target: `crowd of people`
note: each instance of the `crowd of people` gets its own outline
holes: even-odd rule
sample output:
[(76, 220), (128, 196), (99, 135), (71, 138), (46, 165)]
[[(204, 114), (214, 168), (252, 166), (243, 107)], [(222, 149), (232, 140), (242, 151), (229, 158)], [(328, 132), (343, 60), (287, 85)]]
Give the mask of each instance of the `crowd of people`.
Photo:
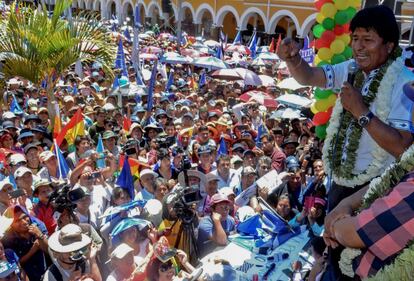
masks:
[[(200, 271), (200, 260), (225, 247), (241, 222), (263, 211), (263, 200), (290, 228), (305, 227), (311, 236), (311, 254), (316, 262), (308, 272), (301, 271), (300, 262), (292, 263), (292, 276), (297, 280), (326, 280), (329, 271), (328, 260), (339, 259), (327, 246), (337, 249), (336, 244), (360, 248), (370, 247), (367, 237), (359, 234), (357, 227), (346, 237), (352, 213), (359, 205), (342, 199), (355, 192), (362, 198), (366, 183), (357, 183), (358, 188), (353, 189), (340, 182), (338, 174), (325, 172), (324, 140), (318, 138), (308, 116), (284, 120), (273, 113), (279, 109), (267, 107), (258, 100), (240, 101), (240, 95), (250, 90), (261, 90), (274, 99), (283, 93), (275, 86), (244, 86), (242, 82), (213, 79), (200, 68), (170, 63), (166, 67), (173, 75), (173, 84), (161, 73), (156, 74), (153, 92), (137, 84), (136, 68), (127, 62), (128, 77), (118, 75), (117, 87), (113, 87), (98, 63), (83, 66), (81, 75), (75, 73), (75, 66), (61, 75), (54, 92), (63, 129), (81, 111), (82, 129), (72, 141), (64, 138), (58, 146), (53, 131), (55, 122), (50, 99), (45, 90), (20, 77), (11, 78), (6, 83), (1, 111), (0, 152), (1, 165), (0, 198), (1, 223), (0, 264), (0, 280), (151, 280), (236, 280), (237, 273), (226, 261), (226, 257), (214, 257), (215, 267)], [(291, 41), (283, 41), (279, 54), (298, 81), (315, 86), (340, 87), (346, 78), (346, 66), (338, 67), (309, 68), (298, 55), (298, 49)], [(395, 49), (394, 41), (376, 25), (365, 21), (369, 13), (357, 15), (351, 24), (356, 59), (363, 70), (371, 71), (384, 63), (377, 46), (365, 47), (367, 36), (378, 36), (371, 40), (384, 40), (391, 51)], [(412, 141), (411, 135), (400, 131), (401, 127), (386, 124), (374, 116), (368, 116), (370, 122), (363, 137), (383, 147), (390, 154), (383, 164), (391, 163)], [(349, 85), (344, 85), (342, 95), (348, 95), (343, 107), (353, 113), (357, 119), (368, 112), (369, 105), (354, 97)], [(154, 47), (167, 52), (177, 49), (176, 42), (152, 33), (140, 42), (141, 48)], [(247, 66), (256, 73), (279, 77), (277, 65), (269, 63), (262, 67)], [(258, 186), (257, 181), (274, 170), (280, 183), (276, 186)], [(368, 148), (358, 154), (364, 163), (357, 172), (363, 172), (371, 160)], [(403, 122), (405, 110), (390, 116)], [(299, 93), (313, 99), (312, 90), (307, 89)], [(361, 229), (371, 227), (359, 220)], [(152, 69), (147, 60), (142, 67)], [(370, 74), (365, 81), (369, 84), (373, 80)], [(369, 253), (376, 256), (375, 249), (370, 248)], [(124, 49), (132, 47), (125, 40)], [(395, 99), (395, 110), (401, 100)]]

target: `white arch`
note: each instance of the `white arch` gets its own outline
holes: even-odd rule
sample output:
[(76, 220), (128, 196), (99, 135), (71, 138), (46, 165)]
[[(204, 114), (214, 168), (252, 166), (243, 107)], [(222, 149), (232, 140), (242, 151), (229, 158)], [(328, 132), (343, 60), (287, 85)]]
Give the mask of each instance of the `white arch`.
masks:
[(131, 6), (133, 14), (134, 12), (134, 3), (130, 0), (124, 0), (124, 1), (122, 5), (122, 10), (123, 18), (125, 19), (127, 16), (128, 3)]
[(85, 3), (85, 7), (87, 10), (91, 10), (93, 9), (92, 5), (93, 7), (93, 0), (86, 0)]
[(287, 10), (281, 10), (279, 11), (273, 15), (269, 21), (269, 28), (267, 31), (268, 34), (274, 34), (277, 24), (280, 20), (281, 19), (285, 16), (289, 17), (294, 22), (297, 33), (300, 29), (300, 27), (299, 22), (295, 15), (291, 12)]
[(152, 17), (153, 10), (156, 6), (158, 8), (160, 17), (162, 17), (163, 13), (161, 7), (158, 2), (152, 1), (154, 2), (149, 3), (146, 11), (146, 16), (148, 17)]
[(244, 12), (242, 16), (241, 17), (241, 29), (244, 30), (247, 28), (247, 24), (250, 17), (255, 13), (256, 13), (261, 16), (262, 19), (265, 27), (264, 32), (268, 31), (267, 30), (268, 24), (267, 18), (263, 11), (259, 9), (256, 7), (251, 7), (244, 11)]
[(118, 0), (109, 0), (106, 4), (106, 8), (108, 16), (106, 17), (109, 19), (111, 19), (112, 15), (111, 7), (113, 2), (115, 5), (115, 15), (120, 21), (120, 9), (119, 4), (120, 6), (120, 1)]
[(218, 11), (215, 18), (214, 23), (217, 26), (222, 26), (223, 24), (224, 17), (226, 16), (228, 12), (232, 13), (236, 20), (237, 26), (239, 29), (241, 25), (240, 18), (240, 17), (236, 9), (233, 7), (229, 5), (224, 5), (226, 6), (221, 7)]
[(201, 24), (202, 18), (206, 11), (210, 12), (211, 15), (213, 20), (214, 20), (214, 11), (212, 7), (208, 4), (206, 3), (202, 3), (198, 8), (195, 14), (194, 21), (195, 24)]
[(409, 23), (403, 23), (401, 26), (401, 34), (402, 36), (405, 32), (410, 31), (411, 28), (411, 24)]
[(96, 1), (93, 1), (93, 10), (98, 11), (100, 11), (105, 4), (104, 0), (100, 1), (100, 0)]
[(311, 28), (314, 24), (316, 21), (316, 17), (317, 13), (315, 13), (307, 17), (303, 23), (300, 31), (298, 31), (298, 35), (302, 38), (303, 38), (310, 32)]
[(195, 12), (193, 7), (192, 6), (189, 2), (183, 2), (182, 5), (182, 20), (184, 20), (184, 8), (189, 8), (191, 12), (193, 21), (194, 21), (195, 16)]

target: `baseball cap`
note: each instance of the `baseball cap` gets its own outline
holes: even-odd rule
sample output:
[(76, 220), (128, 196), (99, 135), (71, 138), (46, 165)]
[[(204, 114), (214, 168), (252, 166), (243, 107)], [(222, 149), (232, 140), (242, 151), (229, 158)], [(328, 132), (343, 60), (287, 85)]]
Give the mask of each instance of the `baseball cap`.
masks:
[(214, 181), (219, 181), (219, 177), (216, 175), (212, 173), (210, 173), (206, 174), (206, 176), (207, 182)]
[(14, 173), (14, 176), (16, 179), (23, 176), (24, 174), (28, 173), (33, 174), (31, 170), (24, 166), (19, 167)]
[(220, 193), (224, 195), (228, 198), (228, 196), (233, 195), (235, 196), (235, 194), (232, 188), (228, 187), (223, 187), (219, 190), (219, 194)]
[(130, 247), (130, 246), (125, 243), (122, 243), (116, 247), (112, 252), (110, 256), (111, 259), (115, 258), (118, 259), (123, 259), (127, 254), (135, 252), (134, 251), (134, 249)]
[(250, 166), (247, 166), (243, 168), (242, 171), (242, 175), (255, 174), (256, 172), (254, 168)]
[(140, 178), (141, 178), (147, 175), (151, 175), (155, 177), (157, 177), (157, 174), (151, 170), (149, 169), (143, 169), (140, 173)]
[(217, 193), (215, 194), (211, 197), (210, 206), (212, 206), (223, 202), (227, 203), (231, 203), (225, 195), (221, 193)]
[(50, 158), (55, 156), (54, 153), (48, 150), (45, 151), (44, 150), (41, 154), (40, 152), (39, 158), (41, 162), (44, 162), (50, 159)]
[(15, 166), (20, 163), (25, 162), (23, 163), (27, 163), (25, 156), (22, 154), (16, 153), (10, 156), (10, 165)]

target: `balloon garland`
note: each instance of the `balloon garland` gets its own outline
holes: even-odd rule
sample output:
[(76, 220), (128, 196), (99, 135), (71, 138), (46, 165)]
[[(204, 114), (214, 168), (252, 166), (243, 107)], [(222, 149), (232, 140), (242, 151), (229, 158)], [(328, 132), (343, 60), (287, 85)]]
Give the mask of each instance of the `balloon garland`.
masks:
[[(351, 40), (350, 36), (349, 25), (351, 20), (360, 6), (360, 0), (316, 0), (314, 4), (318, 12), (316, 19), (317, 23), (313, 28), (313, 35), (317, 38), (315, 42), (315, 47), (318, 51), (314, 61), (315, 65), (320, 66), (328, 64), (337, 64), (352, 58), (352, 50), (349, 45)], [(318, 138), (324, 139), (326, 136), (326, 131), (332, 111), (338, 95), (331, 90), (324, 90), (317, 87), (314, 94), (316, 100), (311, 107), (311, 111), (315, 114), (312, 121), (316, 125), (315, 132)]]

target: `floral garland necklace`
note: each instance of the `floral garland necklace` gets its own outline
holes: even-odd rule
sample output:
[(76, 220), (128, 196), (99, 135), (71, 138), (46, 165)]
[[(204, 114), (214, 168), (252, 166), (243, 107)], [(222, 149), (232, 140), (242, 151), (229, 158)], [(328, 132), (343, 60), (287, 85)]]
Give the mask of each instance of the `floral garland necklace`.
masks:
[[(379, 175), (383, 167), (385, 161), (389, 155), (387, 152), (374, 142), (374, 147), (372, 151), (373, 160), (365, 171), (357, 175), (352, 173), (355, 165), (357, 155), (356, 152), (359, 148), (360, 140), (363, 130), (357, 123), (355, 119), (350, 112), (344, 111), (339, 98), (334, 107), (330, 123), (327, 129), (327, 135), (323, 151), (323, 159), (326, 164), (325, 169), (328, 174), (331, 174), (331, 167), (333, 168), (332, 173), (333, 179), (337, 184), (347, 186), (354, 186), (362, 184)], [(373, 102), (376, 107), (376, 116), (384, 123), (389, 114), (391, 102), (393, 83), (398, 78), (404, 66), (401, 56), (401, 49), (397, 47), (383, 66), (377, 72), (371, 82), (368, 90), (368, 94), (363, 97), (363, 101), (368, 108)], [(362, 87), (364, 78), (363, 77), (362, 71), (358, 71), (356, 77), (356, 88)], [(342, 156), (345, 152), (347, 156), (344, 162)]]

